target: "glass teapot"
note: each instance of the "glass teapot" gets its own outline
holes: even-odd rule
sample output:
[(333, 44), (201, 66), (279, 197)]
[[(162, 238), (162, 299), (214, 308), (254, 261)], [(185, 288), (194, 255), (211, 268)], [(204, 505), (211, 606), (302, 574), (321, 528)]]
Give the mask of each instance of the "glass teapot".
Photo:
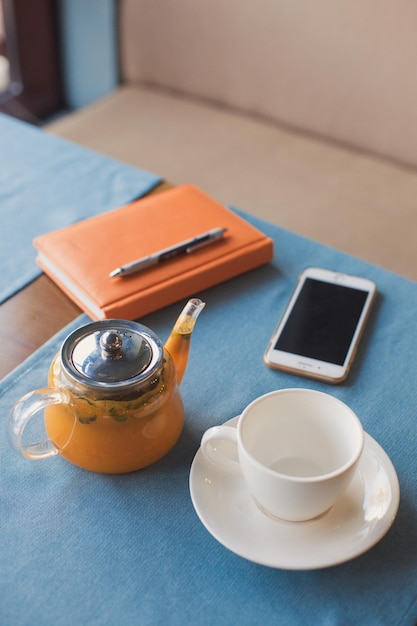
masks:
[[(178, 388), (187, 364), (191, 334), (198, 316), (205, 305), (200, 299), (191, 299), (180, 314), (165, 345), (152, 330), (135, 322), (120, 320), (107, 320), (90, 323), (76, 330), (67, 337), (51, 364), (48, 377), (48, 388), (32, 391), (16, 402), (10, 415), (8, 427), (9, 439), (14, 448), (27, 458), (40, 459), (60, 454), (73, 464), (88, 470), (103, 473), (126, 473), (146, 467), (164, 456), (178, 440), (184, 424), (184, 407)], [(25, 444), (24, 432), (32, 418), (43, 410), (47, 438), (32, 444)]]

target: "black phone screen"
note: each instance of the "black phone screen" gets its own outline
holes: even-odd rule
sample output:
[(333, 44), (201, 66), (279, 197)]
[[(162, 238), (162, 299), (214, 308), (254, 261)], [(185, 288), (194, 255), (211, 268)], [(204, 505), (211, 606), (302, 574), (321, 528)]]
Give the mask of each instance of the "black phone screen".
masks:
[(339, 365), (343, 365), (359, 320), (368, 296), (367, 291), (307, 278), (299, 294), (296, 302), (274, 347), (278, 350)]

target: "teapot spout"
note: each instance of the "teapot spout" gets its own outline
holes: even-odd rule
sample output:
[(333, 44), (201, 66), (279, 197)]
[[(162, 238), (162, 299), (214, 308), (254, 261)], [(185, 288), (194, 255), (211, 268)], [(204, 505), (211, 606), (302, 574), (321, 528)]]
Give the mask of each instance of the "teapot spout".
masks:
[(177, 382), (180, 384), (186, 369), (189, 353), (191, 335), (193, 331), (196, 321), (205, 304), (201, 299), (193, 298), (188, 301), (178, 318), (165, 345), (166, 350), (170, 353), (174, 361), (177, 373)]

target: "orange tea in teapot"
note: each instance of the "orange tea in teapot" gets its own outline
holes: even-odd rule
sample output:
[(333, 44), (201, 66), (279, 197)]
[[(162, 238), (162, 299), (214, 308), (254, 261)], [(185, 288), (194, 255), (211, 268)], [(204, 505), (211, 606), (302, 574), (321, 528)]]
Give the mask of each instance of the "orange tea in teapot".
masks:
[[(72, 398), (69, 404), (59, 404), (48, 406), (45, 410), (45, 425), (48, 436), (63, 456), (76, 465), (89, 470), (104, 473), (119, 473), (130, 472), (148, 466), (165, 455), (175, 444), (181, 433), (184, 421), (184, 409), (178, 386), (173, 390), (175, 371), (171, 358), (166, 354), (166, 363), (160, 378), (141, 397), (130, 400), (95, 399), (86, 395)], [(49, 384), (52, 388), (59, 382), (54, 371), (56, 360), (50, 371)]]
[[(187, 304), (178, 319), (165, 346), (151, 330), (140, 324), (124, 320), (106, 320), (89, 324), (71, 333), (54, 359), (49, 370), (48, 388), (30, 392), (15, 404), (9, 422), (9, 435), (12, 445), (27, 458), (38, 459), (59, 454), (76, 465), (88, 470), (103, 473), (125, 473), (146, 467), (164, 456), (178, 440), (184, 424), (184, 408), (178, 385), (182, 378), (187, 362), (191, 335), (197, 318), (204, 305), (201, 300), (192, 299)], [(43, 410), (48, 439), (29, 445), (23, 445), (23, 432), (29, 420)]]

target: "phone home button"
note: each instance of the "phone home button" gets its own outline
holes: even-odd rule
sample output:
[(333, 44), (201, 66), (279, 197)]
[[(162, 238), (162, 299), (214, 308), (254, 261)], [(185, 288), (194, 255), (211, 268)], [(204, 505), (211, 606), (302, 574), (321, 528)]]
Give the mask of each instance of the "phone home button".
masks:
[(309, 368), (311, 369), (313, 367), (312, 364), (300, 361), (298, 361), (298, 366), (301, 368), (305, 369)]

